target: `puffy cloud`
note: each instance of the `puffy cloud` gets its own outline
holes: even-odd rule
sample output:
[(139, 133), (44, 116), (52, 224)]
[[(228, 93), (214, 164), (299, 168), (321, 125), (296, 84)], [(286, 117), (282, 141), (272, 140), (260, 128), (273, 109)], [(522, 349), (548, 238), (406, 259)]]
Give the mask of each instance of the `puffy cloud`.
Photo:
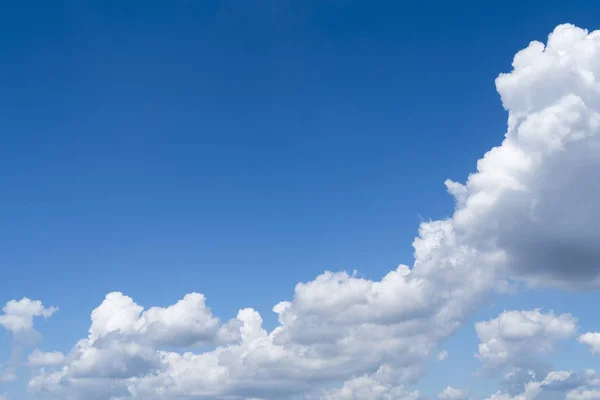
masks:
[(448, 357), (448, 352), (447, 350), (443, 350), (439, 352), (437, 356), (438, 361), (443, 361), (447, 359)]
[(0, 400), (9, 400), (9, 396), (8, 393), (2, 393), (4, 394), (0, 394)]
[(535, 41), (515, 56), (511, 73), (500, 75), (495, 82), (509, 116), (508, 129), (502, 145), (489, 151), (477, 164), (477, 172), (470, 175), (465, 185), (448, 180), (446, 184), (458, 204), (452, 221), (456, 232), (465, 237), (469, 243), (479, 249), (495, 249), (504, 255), (507, 272), (516, 277), (526, 278), (531, 284), (541, 284), (574, 289), (597, 288), (600, 284), (600, 248), (596, 245), (600, 238), (600, 213), (597, 207), (600, 197), (596, 172), (600, 167), (600, 84), (596, 79), (600, 74), (600, 31), (589, 33), (571, 25), (561, 25), (549, 36), (547, 45)]
[(540, 381), (532, 380), (525, 384), (524, 392), (514, 395), (498, 392), (485, 400), (583, 400), (594, 400), (600, 397), (593, 397), (599, 393), (600, 380), (594, 370), (587, 370), (578, 373), (566, 371), (553, 371), (547, 374), (544, 380)]
[(469, 399), (469, 392), (465, 390), (458, 389), (448, 386), (437, 396), (438, 400), (465, 400)]
[(69, 375), (80, 379), (97, 378), (118, 380), (142, 376), (158, 370), (164, 365), (162, 354), (152, 346), (190, 346), (209, 345), (237, 339), (241, 333), (233, 331), (239, 321), (223, 325), (218, 318), (214, 317), (206, 306), (204, 296), (196, 293), (189, 294), (175, 304), (167, 308), (155, 307), (145, 310), (129, 297), (117, 292), (108, 294), (102, 304), (92, 312), (88, 338), (79, 341), (66, 360), (61, 353), (35, 353), (30, 356), (30, 362), (49, 365), (51, 360), (55, 364), (66, 362)]
[(158, 307), (153, 307), (145, 311), (129, 297), (117, 292), (107, 295), (101, 305), (92, 312), (92, 324), (89, 331), (89, 338), (93, 341), (109, 333), (138, 340), (149, 344), (167, 346), (188, 347), (237, 340), (235, 326), (221, 324), (220, 320), (212, 315), (211, 311), (206, 305), (204, 295), (196, 293), (187, 294), (177, 303), (166, 308)]
[[(88, 337), (79, 341), (68, 356), (62, 369), (46, 369), (29, 382), (32, 392), (47, 392), (59, 397), (84, 398), (102, 385), (106, 396), (127, 396), (144, 399), (178, 397), (221, 398), (235, 396), (279, 399), (315, 391), (334, 382), (348, 381), (353, 376), (369, 375), (385, 364), (396, 382), (388, 390), (403, 393), (399, 385), (419, 377), (438, 342), (452, 333), (480, 299), (496, 283), (488, 274), (477, 273), (474, 269), (480, 259), (475, 252), (456, 248), (451, 226), (444, 221), (422, 225), (420, 238), (415, 243), (417, 262), (413, 270), (402, 265), (377, 282), (344, 273), (327, 272), (312, 281), (298, 284), (292, 302), (280, 302), (274, 308), (281, 323), (270, 333), (263, 329), (261, 316), (252, 309), (242, 309), (234, 320), (223, 323), (209, 313), (201, 294), (188, 295), (172, 307), (143, 309), (130, 298), (119, 293), (111, 293), (93, 313)], [(198, 344), (217, 347), (198, 353), (159, 350), (161, 346), (178, 347)], [(474, 276), (467, 286), (455, 276), (458, 272)]]
[(46, 366), (59, 365), (63, 363), (65, 356), (60, 352), (42, 352), (36, 348), (33, 352), (28, 355), (28, 365), (31, 367), (37, 367)]
[(13, 337), (13, 341), (12, 358), (7, 367), (3, 367), (0, 363), (0, 383), (5, 382), (12, 382), (18, 380), (17, 372), (17, 368), (20, 362), (21, 353), (30, 340), (34, 338), (38, 335), (33, 326), (35, 317), (49, 318), (58, 309), (54, 307), (45, 308), (41, 301), (36, 301), (26, 298), (19, 300), (11, 300), (4, 306), (0, 315), (0, 326), (12, 333)]
[(588, 346), (593, 354), (600, 355), (600, 333), (584, 333), (577, 338), (579, 342)]
[[(366, 374), (385, 364), (390, 381), (381, 381), (382, 372), (370, 377), (347, 381), (339, 391), (327, 393), (330, 398), (337, 398), (350, 390), (363, 392), (367, 389), (359, 385), (368, 382), (380, 384), (376, 390), (387, 390), (390, 396), (414, 396), (399, 385), (389, 384), (393, 380), (400, 382), (410, 381), (419, 376), (430, 353), (439, 337), (445, 337), (458, 325), (458, 321), (448, 324), (448, 318), (458, 318), (453, 315), (432, 315), (424, 308), (417, 311), (412, 302), (406, 302), (408, 317), (400, 310), (386, 305), (394, 286), (407, 285), (408, 268), (401, 266), (378, 283), (344, 274), (326, 273), (312, 282), (297, 285), (294, 302), (279, 304), (273, 308), (279, 315), (281, 325), (268, 334), (262, 327), (262, 317), (252, 309), (241, 310), (235, 320), (212, 328), (214, 339), (223, 326), (227, 328), (230, 337), (237, 337), (236, 343), (224, 344), (203, 353), (178, 353), (157, 350), (155, 330), (145, 328), (144, 312), (130, 299), (122, 295), (109, 295), (103, 304), (92, 313), (92, 325), (88, 338), (81, 340), (67, 357), (63, 369), (45, 371), (30, 381), (29, 388), (35, 392), (49, 392), (59, 396), (85, 397), (87, 382), (102, 380), (110, 382), (111, 396), (120, 396), (126, 392), (137, 398), (192, 396), (200, 397), (251, 396), (266, 398), (281, 398), (311, 391), (332, 381), (343, 380), (352, 375)], [(317, 306), (323, 293), (333, 293), (321, 309)], [(420, 281), (409, 283), (420, 290)], [(430, 329), (434, 323), (440, 324), (436, 330)], [(439, 307), (435, 301), (426, 307)], [(188, 329), (180, 329), (187, 336)], [(179, 343), (175, 334), (173, 343)], [(230, 332), (236, 326), (237, 332)], [(349, 308), (355, 312), (345, 312)]]
[(0, 326), (1, 326), (15, 334), (22, 332), (31, 331), (33, 328), (33, 321), (34, 317), (39, 317), (48, 318), (59, 309), (52, 307), (47, 308), (43, 306), (42, 302), (33, 300), (26, 298), (19, 300), (10, 300), (3, 308), (3, 313), (0, 317)]
[(363, 376), (346, 381), (341, 388), (327, 391), (319, 398), (322, 400), (418, 400), (422, 398), (419, 391), (408, 391), (401, 385), (395, 385), (387, 376), (389, 373), (384, 366), (374, 374), (370, 376)]
[[(509, 115), (508, 130), (502, 144), (486, 153), (464, 185), (448, 180), (446, 186), (457, 202), (453, 218), (422, 223), (414, 243), (414, 265), (402, 265), (379, 280), (371, 280), (341, 272), (327, 272), (308, 282), (297, 284), (292, 299), (275, 305), (280, 324), (268, 333), (262, 326), (262, 318), (254, 309), (241, 309), (236, 318), (224, 323), (212, 315), (201, 294), (189, 294), (172, 307), (144, 309), (127, 296), (111, 293), (93, 313), (89, 335), (78, 342), (59, 368), (46, 368), (28, 382), (31, 390), (60, 398), (132, 398), (155, 399), (186, 398), (243, 398), (282, 399), (319, 392), (338, 382), (342, 388), (327, 395), (380, 388), (394, 396), (411, 396), (400, 386), (421, 376), (430, 357), (441, 341), (453, 333), (493, 290), (506, 290), (505, 277), (523, 279), (529, 283), (577, 289), (598, 288), (600, 223), (599, 196), (596, 173), (600, 165), (600, 92), (595, 77), (600, 75), (600, 33), (589, 33), (569, 25), (562, 25), (550, 35), (547, 46), (536, 41), (515, 56), (512, 72), (499, 76), (495, 84)], [(534, 311), (530, 314), (506, 315), (509, 327), (517, 319), (519, 328), (494, 326), (491, 320), (481, 325), (480, 357), (485, 365), (500, 367), (523, 359), (509, 345), (522, 349), (523, 355), (532, 356), (551, 348), (556, 341), (572, 333), (568, 328), (575, 320)], [(393, 381), (377, 381), (382, 365)], [(525, 346), (534, 343), (535, 352)]]
[(569, 314), (556, 315), (552, 311), (544, 313), (537, 309), (529, 311), (505, 311), (496, 318), (475, 324), (475, 328), (480, 341), (477, 357), (481, 360), (486, 370), (498, 372), (509, 366), (518, 367), (528, 367), (535, 365), (537, 356), (553, 350), (557, 342), (572, 337), (577, 331), (577, 320)]

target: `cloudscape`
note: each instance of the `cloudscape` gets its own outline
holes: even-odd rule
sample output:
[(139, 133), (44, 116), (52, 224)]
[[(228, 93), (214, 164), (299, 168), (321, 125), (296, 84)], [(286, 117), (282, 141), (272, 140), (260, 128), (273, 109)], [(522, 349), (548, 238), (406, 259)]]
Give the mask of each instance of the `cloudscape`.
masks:
[[(558, 307), (544, 298), (587, 299), (600, 289), (600, 77), (600, 33), (567, 23), (556, 26), (543, 42), (535, 40), (515, 52), (510, 71), (496, 65), (495, 87), (506, 116), (506, 127), (482, 127), (500, 132), (495, 138), (496, 145), (468, 162), (473, 167), (465, 180), (441, 180), (455, 208), (446, 218), (422, 219), (412, 241), (413, 259), (378, 276), (351, 265), (345, 270), (323, 265), (321, 273), (296, 283), (283, 298), (267, 297), (273, 310), (264, 310), (264, 300), (241, 296), (230, 301), (238, 312), (231, 315), (203, 290), (211, 283), (196, 282), (196, 291), (181, 291), (177, 300), (166, 302), (161, 295), (134, 295), (115, 286), (86, 311), (86, 327), (60, 315), (78, 302), (60, 303), (36, 294), (35, 287), (20, 286), (24, 293), (5, 299), (0, 318), (6, 352), (0, 368), (0, 399), (149, 400), (157, 399), (332, 400), (507, 400), (600, 399), (600, 373), (593, 361), (600, 355), (600, 325), (589, 324), (588, 312)], [(269, 284), (278, 285), (278, 276), (272, 276)], [(94, 280), (94, 273), (85, 273), (86, 279)], [(586, 357), (570, 357), (571, 351)]]

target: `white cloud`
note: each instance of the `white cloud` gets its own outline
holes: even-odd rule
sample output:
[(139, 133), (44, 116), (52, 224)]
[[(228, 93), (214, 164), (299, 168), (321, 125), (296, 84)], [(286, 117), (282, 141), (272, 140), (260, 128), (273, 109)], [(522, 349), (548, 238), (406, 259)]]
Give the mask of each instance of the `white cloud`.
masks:
[(457, 389), (450, 386), (448, 386), (437, 396), (438, 400), (465, 400), (469, 399), (469, 392), (466, 390)]
[(326, 391), (320, 398), (322, 400), (416, 400), (423, 399), (418, 391), (408, 391), (401, 385), (395, 385), (388, 376), (389, 371), (384, 367), (371, 376), (366, 375), (361, 377), (351, 379), (345, 382), (341, 388)]
[[(280, 303), (273, 308), (279, 316), (280, 325), (269, 333), (262, 328), (262, 317), (252, 309), (241, 310), (235, 320), (224, 323), (211, 323), (210, 336), (199, 327), (192, 329), (183, 325), (196, 323), (198, 313), (205, 321), (214, 321), (214, 316), (207, 317), (204, 305), (177, 321), (179, 325), (166, 342), (163, 329), (150, 329), (148, 313), (130, 299), (120, 294), (110, 294), (99, 308), (93, 312), (89, 336), (79, 342), (68, 356), (65, 366), (59, 370), (48, 370), (32, 379), (29, 386), (32, 391), (49, 391), (59, 397), (84, 397), (90, 390), (86, 385), (104, 380), (113, 391), (110, 396), (124, 396), (128, 393), (135, 398), (163, 398), (183, 396), (214, 398), (237, 396), (268, 398), (282, 398), (315, 391), (333, 382), (347, 381), (342, 390), (371, 378), (353, 380), (352, 376), (368, 376), (385, 365), (391, 384), (383, 385), (392, 393), (403, 393), (402, 384), (420, 377), (432, 351), (440, 339), (445, 338), (459, 326), (475, 301), (490, 287), (490, 279), (473, 280), (466, 288), (448, 272), (448, 280), (438, 274), (435, 281), (412, 275), (408, 267), (402, 266), (376, 282), (341, 273), (326, 273), (309, 282), (298, 284), (293, 301)], [(190, 333), (202, 332), (202, 340), (212, 339), (217, 348), (199, 353), (178, 353), (157, 350), (156, 346), (167, 343), (180, 344), (180, 336), (190, 338)], [(470, 262), (458, 265), (446, 260), (444, 253), (422, 261), (424, 265), (431, 262), (444, 263), (455, 271), (459, 268), (469, 270), (474, 264)], [(441, 231), (433, 231), (433, 239), (445, 249), (444, 238), (452, 239), (452, 233), (444, 230), (440, 223)], [(153, 313), (151, 325), (166, 326), (167, 312)], [(425, 230), (418, 246), (424, 247), (431, 236)], [(467, 259), (474, 254), (457, 254), (456, 259)], [(221, 336), (235, 340), (224, 345)], [(330, 392), (331, 397), (343, 392)], [(453, 296), (460, 289), (461, 296)], [(196, 339), (184, 343), (196, 343)]]
[[(484, 155), (464, 185), (449, 180), (445, 183), (458, 204), (451, 219), (422, 223), (413, 245), (415, 258), (412, 267), (401, 265), (378, 282), (343, 273), (324, 273), (312, 281), (297, 285), (292, 299), (274, 306), (280, 323), (271, 333), (263, 329), (261, 316), (251, 308), (240, 310), (236, 319), (224, 323), (212, 315), (201, 294), (189, 294), (172, 307), (144, 309), (121, 293), (111, 293), (93, 314), (88, 336), (77, 342), (61, 368), (47, 368), (30, 380), (29, 389), (59, 398), (87, 399), (126, 398), (151, 399), (190, 398), (244, 398), (283, 399), (310, 393), (320, 393), (334, 382), (341, 384), (336, 394), (381, 384), (384, 391), (405, 390), (400, 386), (421, 376), (435, 348), (455, 331), (492, 291), (505, 289), (504, 277), (521, 278), (532, 284), (581, 289), (599, 287), (600, 200), (596, 172), (600, 167), (600, 87), (594, 76), (600, 76), (600, 35), (566, 25), (558, 27), (550, 37), (546, 47), (536, 41), (515, 56), (512, 73), (501, 75), (495, 82), (509, 116), (508, 131), (502, 144)], [(557, 340), (574, 333), (568, 327), (575, 323), (570, 317), (536, 312), (501, 317), (508, 320), (508, 327), (494, 326), (491, 320), (481, 326), (480, 357), (486, 366), (506, 366), (551, 348)], [(382, 367), (394, 384), (373, 380)], [(190, 351), (165, 351), (163, 347), (175, 347)], [(509, 343), (523, 352), (517, 355)], [(525, 346), (533, 343), (535, 352)]]
[(600, 389), (577, 389), (570, 392), (566, 395), (565, 400), (596, 400), (600, 399)]
[(448, 357), (448, 352), (447, 350), (443, 350), (439, 352), (437, 356), (438, 361), (443, 361), (447, 359)]
[(63, 363), (65, 356), (60, 352), (42, 352), (38, 349), (36, 349), (28, 355), (28, 362), (27, 362), (30, 367), (36, 367), (47, 366), (60, 365)]
[(600, 355), (600, 333), (585, 333), (580, 335), (578, 339), (579, 342), (588, 346), (591, 352), (596, 355)]
[(578, 373), (566, 371), (551, 371), (543, 380), (539, 381), (532, 380), (525, 384), (523, 392), (518, 394), (512, 395), (506, 393), (498, 392), (485, 400), (596, 400), (600, 397), (593, 397), (600, 393), (600, 380), (594, 370), (587, 370)]
[[(432, 304), (421, 300), (421, 309), (416, 309), (413, 301), (405, 301), (406, 309), (391, 306), (402, 292), (394, 293), (392, 289), (407, 285), (412, 293), (434, 289), (419, 280), (407, 280), (408, 269), (402, 266), (377, 283), (344, 274), (327, 273), (308, 283), (298, 285), (293, 302), (278, 304), (274, 309), (279, 315), (281, 325), (269, 334), (262, 327), (262, 317), (252, 309), (241, 310), (235, 320), (212, 328), (214, 338), (218, 339), (222, 327), (227, 327), (229, 337), (238, 338), (235, 343), (218, 345), (214, 350), (196, 354), (157, 351), (155, 330), (147, 329), (143, 310), (130, 299), (120, 294), (111, 294), (99, 308), (92, 313), (92, 325), (88, 338), (81, 340), (69, 355), (64, 368), (45, 372), (29, 381), (32, 391), (50, 391), (59, 396), (82, 396), (88, 389), (84, 386), (94, 379), (109, 380), (114, 391), (109, 395), (116, 396), (129, 392), (136, 397), (184, 396), (213, 397), (242, 395), (265, 398), (282, 397), (315, 390), (329, 381), (342, 381), (353, 375), (365, 374), (387, 364), (387, 374), (400, 383), (412, 380), (420, 375), (430, 352), (440, 337), (445, 337), (458, 326), (462, 313), (457, 316), (440, 304), (456, 307), (455, 303), (438, 301), (431, 293)], [(389, 393), (404, 393), (401, 385), (387, 385)], [(357, 380), (348, 380), (343, 390), (355, 384)], [(448, 314), (431, 315), (432, 311), (444, 311)], [(153, 324), (164, 324), (157, 317)], [(331, 293), (331, 297), (323, 298), (323, 293)]]
[[(12, 357), (7, 366), (0, 364), (0, 383), (4, 383), (13, 382), (18, 380), (17, 369), (19, 365), (23, 350), (27, 345), (29, 341), (37, 337), (37, 333), (33, 328), (34, 318), (39, 317), (48, 318), (58, 309), (54, 307), (44, 307), (42, 302), (33, 300), (26, 298), (19, 300), (11, 300), (5, 304), (0, 315), (0, 326), (12, 333), (13, 341), (12, 346)], [(8, 400), (8, 393), (0, 394), (0, 400)]]
[(508, 131), (502, 145), (491, 150), (478, 162), (477, 172), (471, 175), (465, 186), (448, 180), (448, 190), (456, 197), (457, 209), (452, 222), (456, 231), (478, 249), (495, 249), (504, 255), (507, 271), (514, 276), (526, 278), (530, 283), (580, 289), (600, 286), (600, 248), (596, 244), (600, 239), (600, 213), (596, 205), (600, 202), (596, 172), (600, 167), (600, 84), (596, 79), (600, 74), (600, 31), (590, 33), (570, 25), (560, 25), (549, 37), (547, 46), (535, 41), (515, 56), (511, 74), (501, 74), (495, 82), (504, 106), (509, 112)]
[(112, 333), (132, 338), (145, 343), (156, 345), (186, 347), (218, 343), (238, 340), (237, 326), (227, 325), (222, 325), (219, 319), (213, 316), (210, 310), (206, 305), (205, 298), (202, 294), (194, 293), (188, 294), (175, 304), (167, 308), (153, 307), (145, 311), (128, 296), (117, 292), (108, 294), (102, 304), (92, 312), (92, 324), (89, 331), (91, 341), (95, 340), (108, 333)]
[(3, 313), (0, 317), (0, 326), (14, 333), (29, 331), (33, 329), (33, 317), (39, 317), (48, 318), (59, 309), (53, 307), (45, 308), (41, 301), (34, 301), (27, 298), (24, 298), (18, 301), (14, 300), (9, 301), (3, 308)]
[(486, 370), (500, 372), (507, 367), (530, 367), (537, 362), (537, 356), (552, 351), (558, 341), (569, 339), (577, 332), (577, 320), (569, 314), (555, 315), (552, 311), (544, 313), (537, 309), (529, 311), (505, 311), (492, 320), (476, 323), (475, 328), (480, 341), (478, 356)]

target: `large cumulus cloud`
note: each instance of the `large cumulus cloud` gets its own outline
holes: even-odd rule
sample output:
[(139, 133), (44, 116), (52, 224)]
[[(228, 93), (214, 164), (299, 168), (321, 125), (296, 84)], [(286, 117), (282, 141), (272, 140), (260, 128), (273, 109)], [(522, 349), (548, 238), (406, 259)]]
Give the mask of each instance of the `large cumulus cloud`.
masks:
[(598, 288), (599, 283), (600, 249), (597, 245), (600, 238), (600, 213), (597, 208), (600, 198), (600, 184), (597, 175), (600, 165), (600, 80), (600, 31), (590, 33), (570, 25), (560, 25), (549, 37), (547, 45), (535, 41), (515, 56), (513, 63), (514, 70), (497, 78), (496, 85), (509, 116), (507, 133), (502, 145), (491, 150), (478, 162), (477, 170), (464, 185), (451, 181), (446, 183), (457, 202), (457, 210), (453, 219), (454, 228), (477, 248), (497, 249), (504, 255), (508, 274), (527, 279), (531, 283), (574, 289)]
[[(487, 286), (472, 286), (464, 291), (460, 301), (449, 301), (450, 292), (455, 285), (444, 290), (436, 283), (412, 277), (408, 267), (402, 266), (377, 282), (342, 273), (325, 273), (313, 281), (297, 285), (293, 301), (277, 304), (273, 309), (279, 316), (280, 325), (268, 333), (262, 326), (262, 317), (254, 309), (242, 309), (233, 321), (219, 322), (214, 326), (212, 349), (202, 352), (176, 352), (159, 350), (161, 344), (180, 344), (177, 336), (165, 343), (163, 336), (155, 336), (155, 329), (145, 329), (145, 312), (129, 298), (119, 293), (110, 293), (101, 306), (92, 313), (92, 323), (88, 337), (80, 341), (66, 358), (62, 368), (43, 370), (28, 383), (34, 393), (49, 393), (62, 398), (83, 398), (104, 382), (105, 395), (148, 399), (188, 397), (201, 398), (247, 398), (282, 399), (310, 394), (332, 399), (355, 398), (408, 399), (417, 398), (418, 394), (404, 389), (401, 383), (413, 381), (420, 376), (438, 341), (446, 337), (459, 326), (474, 298), (480, 297)], [(182, 318), (178, 330), (186, 337), (194, 330), (184, 324), (194, 324), (194, 319)], [(154, 313), (162, 317), (151, 322), (160, 326), (164, 324), (165, 313)], [(223, 343), (218, 332), (226, 330), (230, 342)], [(340, 389), (325, 390), (332, 382), (340, 382)]]
[[(596, 79), (600, 72), (600, 34), (562, 24), (550, 36), (546, 46), (535, 41), (515, 56), (512, 72), (500, 76), (495, 83), (508, 114), (508, 130), (502, 144), (488, 152), (477, 162), (477, 169), (464, 184), (448, 180), (445, 185), (456, 200), (456, 211), (451, 219), (422, 223), (414, 243), (414, 263), (410, 266), (402, 265), (377, 281), (343, 273), (326, 272), (311, 281), (298, 284), (290, 301), (279, 302), (274, 308), (280, 324), (269, 333), (263, 328), (261, 315), (251, 308), (242, 309), (232, 321), (222, 321), (210, 313), (201, 294), (189, 294), (172, 307), (145, 309), (123, 294), (112, 292), (92, 314), (89, 335), (78, 342), (58, 366), (41, 368), (28, 384), (32, 392), (73, 399), (164, 399), (187, 398), (224, 399), (286, 399), (308, 395), (326, 398), (412, 399), (420, 394), (406, 390), (403, 385), (422, 376), (427, 360), (436, 354), (438, 344), (454, 332), (491, 292), (503, 290), (509, 277), (533, 284), (580, 290), (599, 287), (600, 233), (600, 181), (596, 178), (600, 165), (600, 87)], [(554, 318), (570, 324), (565, 317), (537, 313), (525, 317), (537, 321), (517, 339), (526, 341), (537, 334), (563, 337), (564, 332), (551, 329)], [(554, 375), (527, 387), (523, 398), (549, 388), (559, 379)], [(577, 397), (577, 390), (595, 390), (590, 380), (568, 392)], [(487, 326), (482, 326), (483, 339), (491, 349)], [(506, 333), (491, 329), (492, 334), (507, 340)], [(499, 393), (494, 399), (508, 399), (509, 394)]]

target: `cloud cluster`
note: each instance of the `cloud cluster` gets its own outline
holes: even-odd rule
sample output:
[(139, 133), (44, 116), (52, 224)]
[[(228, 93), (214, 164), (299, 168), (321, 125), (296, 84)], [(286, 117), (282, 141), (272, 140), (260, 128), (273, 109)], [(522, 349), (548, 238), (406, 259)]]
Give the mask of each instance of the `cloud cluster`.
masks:
[[(242, 309), (233, 321), (222, 322), (212, 316), (200, 295), (189, 295), (171, 307), (143, 309), (130, 298), (119, 293), (111, 293), (93, 313), (88, 337), (78, 342), (60, 368), (43, 370), (29, 382), (29, 388), (35, 393), (49, 393), (57, 397), (84, 398), (104, 382), (104, 396), (141, 398), (145, 399), (186, 397), (211, 398), (246, 398), (281, 399), (313, 393), (333, 382), (344, 382), (339, 389), (323, 392), (323, 396), (332, 399), (381, 394), (382, 398), (414, 398), (419, 394), (403, 390), (402, 383), (412, 381), (420, 376), (438, 341), (453, 332), (465, 316), (472, 301), (451, 301), (449, 293), (457, 284), (442, 290), (435, 284), (421, 278), (412, 278), (409, 267), (401, 266), (376, 282), (343, 273), (326, 273), (309, 282), (297, 285), (293, 301), (279, 303), (273, 308), (279, 317), (279, 326), (269, 333), (263, 329), (261, 316), (253, 309)], [(161, 346), (195, 348), (200, 345), (213, 347), (203, 352), (177, 352), (160, 350)], [(471, 300), (483, 292), (484, 285), (465, 288), (462, 299)]]
[[(56, 398), (85, 399), (291, 399), (308, 395), (331, 399), (416, 399), (420, 394), (405, 390), (403, 385), (422, 376), (428, 360), (437, 354), (439, 344), (456, 330), (492, 291), (504, 291), (508, 279), (520, 279), (530, 284), (581, 290), (600, 287), (600, 229), (600, 184), (596, 174), (600, 167), (600, 77), (600, 32), (590, 33), (569, 25), (558, 26), (545, 45), (535, 41), (515, 56), (511, 73), (501, 75), (495, 83), (508, 113), (508, 130), (502, 144), (486, 153), (464, 185), (450, 180), (445, 184), (457, 202), (453, 218), (422, 223), (414, 243), (414, 264), (402, 265), (376, 281), (341, 272), (326, 272), (311, 281), (298, 284), (290, 301), (283, 301), (273, 308), (279, 319), (278, 327), (267, 333), (258, 312), (250, 308), (241, 309), (236, 318), (225, 322), (212, 315), (201, 294), (191, 293), (170, 307), (144, 308), (122, 293), (110, 293), (92, 315), (88, 336), (80, 340), (64, 358), (56, 353), (32, 355), (33, 365), (44, 365), (29, 382), (30, 391)], [(478, 355), (486, 367), (501, 369), (547, 350), (576, 331), (573, 317), (533, 311), (505, 313), (493, 320), (476, 325), (481, 344)], [(8, 303), (1, 324), (11, 330), (31, 329), (33, 316), (49, 316), (53, 311), (36, 302)], [(557, 373), (540, 382), (532, 382), (517, 399), (532, 399), (571, 379)], [(594, 387), (591, 375), (585, 375), (581, 384), (568, 390), (569, 396), (585, 396)], [(439, 398), (461, 398), (465, 393), (449, 387)], [(510, 394), (498, 393), (489, 399), (511, 399)]]
[(577, 320), (569, 314), (555, 315), (552, 311), (544, 313), (537, 309), (529, 311), (505, 311), (496, 318), (475, 324), (475, 328), (480, 341), (477, 357), (483, 364), (486, 370), (494, 372), (502, 372), (507, 366), (531, 368), (537, 361), (538, 356), (552, 351), (558, 341), (566, 340), (574, 336), (577, 330)]
[[(35, 301), (25, 297), (20, 300), (11, 300), (5, 304), (0, 315), (0, 326), (12, 333), (13, 341), (12, 358), (6, 367), (0, 363), (0, 383), (14, 382), (18, 380), (17, 369), (20, 354), (24, 348), (27, 341), (37, 336), (37, 332), (33, 328), (35, 317), (48, 318), (58, 310), (56, 307), (45, 307), (41, 301)], [(0, 394), (0, 400), (9, 400), (8, 393)]]
[(323, 400), (417, 400), (422, 399), (419, 391), (408, 391), (401, 385), (394, 384), (393, 376), (390, 376), (388, 368), (382, 367), (374, 374), (370, 376), (363, 376), (346, 381), (341, 388), (334, 389), (326, 391), (319, 397)]
[(600, 398), (600, 378), (594, 370), (586, 370), (578, 373), (567, 371), (552, 371), (541, 381), (532, 380), (525, 384), (524, 390), (520, 393), (515, 395), (511, 395), (503, 392), (497, 392), (485, 400), (594, 400)]

